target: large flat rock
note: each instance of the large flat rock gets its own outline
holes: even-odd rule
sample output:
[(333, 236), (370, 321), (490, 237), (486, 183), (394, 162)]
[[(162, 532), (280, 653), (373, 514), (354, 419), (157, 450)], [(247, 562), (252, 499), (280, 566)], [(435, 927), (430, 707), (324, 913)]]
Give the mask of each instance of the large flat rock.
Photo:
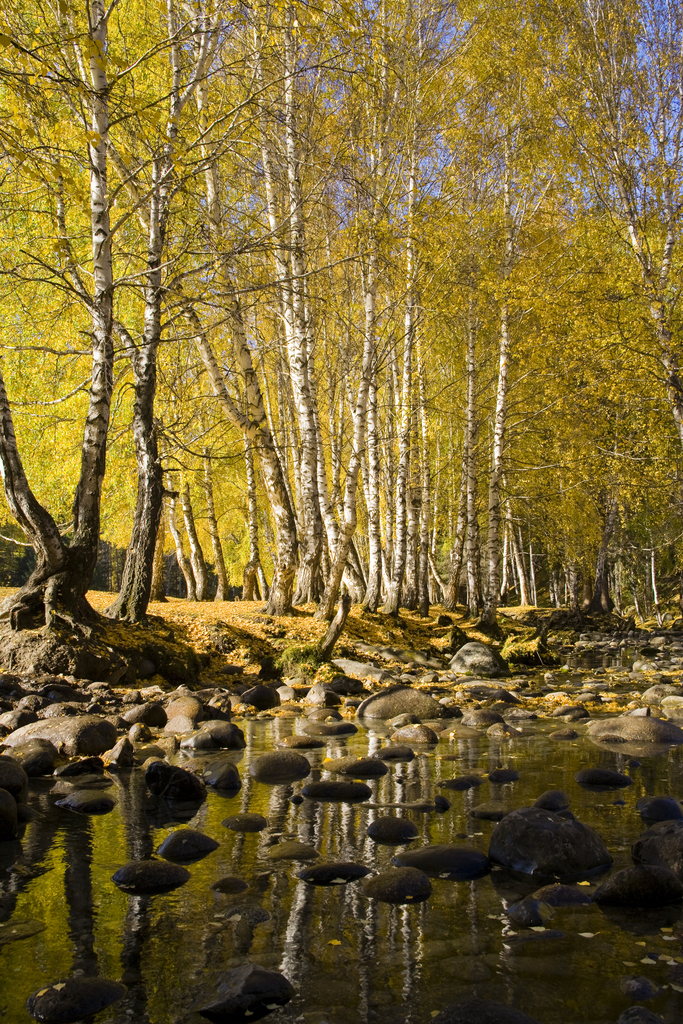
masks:
[(24, 745), (31, 740), (42, 739), (50, 741), (59, 752), (69, 757), (98, 755), (112, 748), (117, 741), (117, 731), (114, 725), (109, 721), (94, 715), (85, 715), (74, 717), (60, 716), (31, 723), (16, 730), (2, 739), (6, 746), (12, 747)]

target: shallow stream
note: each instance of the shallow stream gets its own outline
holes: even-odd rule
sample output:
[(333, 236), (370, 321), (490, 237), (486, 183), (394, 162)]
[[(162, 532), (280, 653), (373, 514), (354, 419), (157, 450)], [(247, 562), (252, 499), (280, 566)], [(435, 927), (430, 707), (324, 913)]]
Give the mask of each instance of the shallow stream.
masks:
[[(392, 906), (365, 899), (358, 884), (314, 887), (296, 878), (304, 863), (274, 864), (267, 859), (269, 847), (287, 837), (313, 844), (325, 860), (356, 860), (375, 870), (388, 866), (399, 848), (376, 845), (364, 832), (375, 816), (400, 812), (350, 804), (289, 802), (303, 784), (268, 786), (250, 779), (249, 762), (298, 728), (296, 717), (242, 721), (247, 750), (232, 753), (243, 779), (243, 790), (230, 800), (211, 792), (189, 822), (164, 822), (151, 804), (141, 769), (111, 775), (118, 802), (111, 814), (86, 817), (54, 806), (50, 780), (32, 780), (30, 801), (45, 817), (28, 825), (21, 844), (2, 844), (0, 921), (42, 921), (44, 931), (0, 946), (0, 1021), (29, 1024), (25, 998), (37, 989), (75, 971), (123, 979), (128, 986), (127, 998), (97, 1016), (97, 1023), (200, 1024), (196, 1007), (214, 993), (215, 973), (251, 960), (286, 975), (298, 992), (294, 1001), (268, 1018), (274, 1024), (400, 1024), (428, 1024), (434, 1012), (468, 994), (512, 1004), (544, 1023), (614, 1021), (631, 1002), (620, 992), (619, 979), (627, 974), (643, 974), (661, 986), (679, 982), (683, 968), (667, 962), (683, 956), (683, 932), (676, 931), (680, 910), (668, 908), (647, 919), (603, 912), (596, 906), (558, 909), (544, 932), (512, 929), (505, 920), (506, 904), (538, 886), (518, 883), (500, 869), (473, 883), (434, 879), (430, 900), (415, 906)], [(488, 783), (466, 793), (443, 790), (453, 806), (446, 812), (409, 813), (420, 833), (410, 849), (428, 843), (468, 843), (485, 852), (494, 823), (467, 817), (472, 806), (497, 798), (514, 808), (530, 804), (547, 788), (565, 789), (576, 817), (598, 830), (615, 858), (614, 870), (630, 864), (629, 847), (645, 827), (635, 806), (639, 796), (681, 793), (681, 752), (676, 749), (640, 760), (640, 767), (627, 766), (629, 756), (603, 750), (584, 737), (581, 722), (577, 741), (559, 742), (548, 738), (558, 721), (519, 722), (525, 735), (503, 743), (486, 736), (441, 742), (408, 764), (392, 765), (386, 777), (368, 782), (378, 803), (435, 796), (439, 780), (472, 773), (482, 775), (500, 765), (517, 769), (520, 780), (503, 786)], [(172, 829), (189, 825), (220, 841), (219, 849), (190, 867), (191, 881), (171, 894), (148, 897), (125, 896), (109, 879), (123, 862), (150, 856)], [(317, 779), (325, 757), (375, 752), (389, 730), (369, 731), (359, 725), (358, 734), (307, 753)], [(622, 790), (587, 792), (574, 781), (574, 773), (585, 766), (611, 767), (630, 773), (634, 785)], [(249, 810), (264, 814), (270, 824), (261, 834), (235, 834), (220, 824), (227, 815)], [(648, 1006), (671, 1022), (681, 1020), (683, 982), (678, 990), (667, 986)], [(246, 891), (233, 897), (209, 889), (212, 881), (235, 874), (250, 883)]]

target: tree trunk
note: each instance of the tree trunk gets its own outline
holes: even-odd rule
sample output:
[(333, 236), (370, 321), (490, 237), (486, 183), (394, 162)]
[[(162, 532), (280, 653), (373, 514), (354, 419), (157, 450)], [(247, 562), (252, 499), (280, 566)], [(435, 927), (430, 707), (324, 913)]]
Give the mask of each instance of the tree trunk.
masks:
[(410, 610), (418, 609), (419, 558), (419, 534), (420, 512), (419, 506), (421, 498), (419, 482), (419, 464), (417, 456), (417, 410), (415, 401), (412, 401), (411, 434), (410, 477), (406, 495), (407, 511), (407, 528), (406, 561), (403, 601), (406, 608)]
[(26, 584), (15, 594), (0, 604), (0, 617), (8, 617), (13, 628), (34, 627), (41, 619), (50, 627), (58, 616), (71, 623), (94, 615), (85, 598), (97, 562), (100, 531), (100, 509), (112, 396), (114, 355), (112, 333), (113, 307), (113, 274), (107, 174), (110, 86), (101, 54), (106, 53), (108, 16), (102, 0), (92, 0), (90, 11), (89, 60), (91, 87), (87, 92), (91, 118), (91, 139), (88, 143), (90, 174), (90, 207), (93, 295), (87, 299), (92, 321), (92, 375), (81, 450), (81, 467), (73, 507), (73, 540), (67, 548), (52, 517), (39, 503), (30, 489), (19, 454), (4, 382), (0, 377), (0, 460), (5, 491), (10, 508), (25, 532), (36, 553), (37, 565)]
[(325, 637), (320, 645), (320, 651), (322, 656), (326, 661), (330, 658), (333, 648), (343, 629), (352, 604), (352, 600), (351, 595), (347, 592), (343, 592), (337, 613), (331, 623)]
[(228, 581), (221, 541), (216, 517), (210, 456), (205, 449), (203, 461), (204, 465), (204, 488), (206, 499), (208, 528), (212, 545), (214, 560), (214, 566), (217, 578), (217, 589), (214, 601), (225, 601), (228, 591)]
[(160, 517), (159, 528), (157, 532), (151, 584), (150, 600), (157, 602), (166, 602), (164, 587), (164, 556), (165, 534), (165, 527), (164, 514), (162, 505), (162, 512)]
[(204, 557), (197, 533), (193, 510), (190, 496), (189, 483), (186, 481), (181, 491), (181, 498), (184, 522), (190, 548), (190, 562), (195, 581), (196, 600), (201, 602), (208, 599), (208, 574)]
[(444, 594), (444, 606), (450, 611), (455, 611), (458, 601), (463, 558), (466, 527), (467, 474), (466, 469), (467, 456), (465, 451), (463, 458), (463, 467), (461, 475), (461, 479), (455, 535), (452, 539), (448, 582)]
[[(501, 512), (501, 484), (503, 472), (503, 460), (507, 412), (508, 378), (510, 354), (509, 307), (505, 297), (501, 307), (499, 351), (499, 364), (488, 502), (488, 533), (487, 538), (488, 560), (488, 576), (481, 621), (488, 626), (495, 626), (497, 619), (496, 615), (501, 591), (500, 540)], [(514, 232), (511, 214), (510, 183), (506, 175), (504, 212), (506, 232), (506, 247), (503, 272), (504, 280), (509, 276), (513, 257)]]
[(420, 616), (425, 617), (429, 616), (429, 568), (431, 513), (431, 480), (429, 460), (429, 430), (426, 399), (425, 364), (422, 345), (418, 339), (417, 355), (418, 359), (418, 381), (421, 431), (421, 445), (422, 495), (420, 514), (418, 582), (418, 608)]
[(184, 552), (181, 534), (178, 528), (176, 517), (176, 510), (177, 500), (175, 496), (176, 491), (172, 495), (169, 499), (168, 510), (168, 517), (169, 529), (172, 535), (175, 545), (177, 562), (185, 580), (188, 601), (197, 601), (195, 583), (195, 579), (190, 562)]
[(258, 600), (258, 573), (260, 566), (260, 558), (258, 538), (258, 512), (256, 486), (256, 479), (254, 469), (253, 452), (251, 444), (245, 437), (244, 441), (247, 488), (248, 527), (250, 552), (249, 559), (244, 570), (242, 600), (247, 601)]
[(383, 610), (384, 614), (398, 616), (401, 594), (407, 559), (407, 511), (412, 419), (412, 370), (416, 312), (414, 291), (415, 281), (415, 259), (413, 233), (413, 220), (416, 195), (416, 181), (417, 165), (416, 138), (414, 134), (412, 139), (410, 173), (408, 196), (408, 235), (406, 249), (406, 289), (404, 327), (403, 374), (401, 398), (401, 415), (395, 499), (395, 539), (387, 597)]
[[(266, 609), (273, 616), (291, 614), (293, 586), (297, 560), (297, 543), (296, 524), (284, 471), (267, 418), (262, 394), (246, 335), (241, 304), (230, 274), (226, 252), (218, 176), (215, 162), (206, 151), (207, 166), (205, 175), (208, 213), (212, 239), (218, 259), (218, 266), (235, 360), (244, 384), (247, 407), (246, 414), (242, 413), (228, 391), (225, 377), (195, 311), (189, 305), (184, 308), (195, 331), (195, 341), (208, 374), (214, 394), (227, 418), (252, 442), (257, 442), (265, 486), (277, 533), (277, 554), (275, 570)], [(198, 105), (203, 112), (207, 98), (201, 88), (198, 92)]]
[(157, 533), (162, 510), (163, 476), (158, 450), (156, 425), (154, 420), (157, 350), (161, 335), (161, 296), (160, 247), (159, 254), (148, 269), (145, 291), (145, 333), (139, 350), (122, 324), (117, 326), (117, 331), (123, 340), (133, 367), (135, 383), (135, 395), (132, 424), (138, 474), (136, 506), (130, 540), (126, 555), (122, 581), (117, 598), (105, 611), (108, 617), (130, 622), (137, 622), (144, 619), (150, 598)]
[(382, 550), (380, 524), (380, 458), (378, 420), (376, 366), (375, 361), (371, 378), (369, 394), (368, 439), (368, 470), (367, 491), (369, 559), (367, 588), (363, 601), (363, 609), (373, 613), (377, 611), (381, 595), (382, 571)]
[(588, 614), (611, 613), (615, 607), (609, 593), (608, 568), (608, 547), (617, 522), (618, 510), (617, 498), (613, 496), (609, 499), (609, 503), (605, 517), (601, 541), (597, 559), (595, 581), (592, 596), (586, 609)]
[(480, 594), (477, 555), (479, 537), (477, 501), (477, 452), (478, 424), (476, 404), (476, 330), (470, 310), (470, 320), (468, 325), (466, 365), (467, 391), (465, 453), (466, 461), (466, 512), (467, 520), (466, 549), (468, 612), (471, 618), (478, 615)]
[(510, 537), (519, 588), (519, 605), (526, 606), (530, 604), (529, 593), (529, 588), (522, 550), (523, 550), (519, 541), (513, 525), (510, 511), (508, 511), (508, 520), (510, 533)]

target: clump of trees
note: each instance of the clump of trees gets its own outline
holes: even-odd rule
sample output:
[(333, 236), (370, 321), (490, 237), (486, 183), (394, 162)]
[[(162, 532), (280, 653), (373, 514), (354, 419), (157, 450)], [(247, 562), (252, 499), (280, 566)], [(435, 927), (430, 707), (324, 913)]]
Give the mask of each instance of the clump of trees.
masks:
[(500, 3), (333, 3), (319, 9), (295, 2), (144, 1), (20, 0), (0, 22), (0, 343), (0, 461), (8, 512), (36, 556), (29, 578), (0, 608), (14, 628), (84, 619), (101, 537), (127, 547), (120, 591), (107, 614), (128, 621), (143, 620), (150, 597), (163, 598), (163, 553), (174, 549), (190, 600), (224, 599), (236, 582), (275, 615), (314, 601), (320, 618), (331, 620), (343, 590), (370, 613), (466, 604), (491, 629), (501, 601), (538, 602), (541, 589), (555, 605), (660, 611), (657, 578), (680, 564), (683, 391), (679, 368), (683, 138), (683, 11), (655, 0)]

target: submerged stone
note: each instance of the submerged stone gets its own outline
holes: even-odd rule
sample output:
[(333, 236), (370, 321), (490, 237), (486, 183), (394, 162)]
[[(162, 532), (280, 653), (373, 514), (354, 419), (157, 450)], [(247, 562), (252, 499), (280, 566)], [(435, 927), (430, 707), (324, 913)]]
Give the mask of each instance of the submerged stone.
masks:
[(27, 1011), (37, 1020), (46, 1024), (70, 1024), (97, 1013), (123, 998), (127, 992), (126, 986), (121, 983), (98, 977), (76, 977), (60, 981), (39, 990), (27, 1000)]

